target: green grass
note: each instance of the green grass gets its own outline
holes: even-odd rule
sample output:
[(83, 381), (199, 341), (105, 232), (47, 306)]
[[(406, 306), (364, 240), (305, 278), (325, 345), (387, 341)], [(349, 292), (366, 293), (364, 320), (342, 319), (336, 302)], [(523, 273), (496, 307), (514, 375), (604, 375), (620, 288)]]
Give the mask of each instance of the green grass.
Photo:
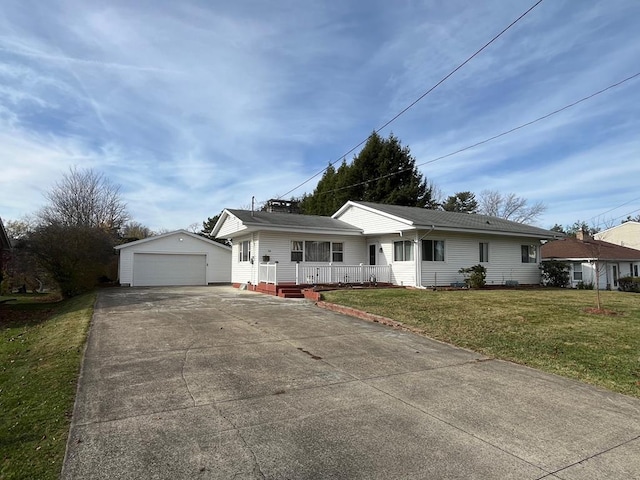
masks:
[(326, 301), (348, 306), (390, 318), (418, 328), (427, 336), (479, 352), (492, 357), (508, 360), (603, 387), (617, 392), (640, 397), (640, 294), (601, 291), (603, 307), (616, 314), (592, 314), (585, 310), (595, 306), (595, 291), (562, 289), (437, 291), (388, 289), (384, 290), (347, 290), (326, 292), (322, 295)]
[(2, 456), (0, 466), (0, 479), (55, 479), (59, 477), (67, 439), (83, 348), (95, 299), (95, 292), (57, 303), (46, 303), (51, 297), (20, 295), (17, 303), (0, 305), (0, 449)]

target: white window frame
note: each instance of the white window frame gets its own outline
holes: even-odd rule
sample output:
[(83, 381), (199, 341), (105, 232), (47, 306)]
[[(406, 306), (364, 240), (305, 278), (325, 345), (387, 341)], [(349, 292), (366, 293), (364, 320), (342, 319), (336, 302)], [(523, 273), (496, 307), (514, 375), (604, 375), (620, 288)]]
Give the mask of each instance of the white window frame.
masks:
[(405, 262), (414, 260), (413, 241), (407, 240), (394, 241), (394, 262)]
[[(329, 263), (331, 259), (331, 242), (327, 240), (305, 240), (304, 245), (304, 258), (305, 262), (314, 263)], [(325, 260), (324, 258), (318, 259), (308, 258), (313, 255), (313, 248), (327, 243), (328, 247), (326, 251), (327, 256)], [(318, 256), (321, 254), (326, 253), (318, 250), (314, 253)]]
[(251, 242), (250, 240), (246, 240), (239, 243), (239, 262), (249, 262), (251, 258)]
[[(422, 240), (422, 261), (427, 262), (445, 262), (446, 249), (445, 240), (431, 239)], [(425, 252), (431, 252), (427, 255), (425, 255)], [(426, 246), (431, 244), (430, 249)], [(441, 256), (437, 255), (441, 251)], [(440, 245), (440, 248), (437, 247)]]
[(331, 256), (332, 262), (337, 263), (344, 263), (344, 242), (331, 242)]
[[(304, 257), (304, 241), (300, 240), (291, 240), (291, 261), (297, 263), (303, 261)], [(299, 257), (299, 259), (293, 257), (295, 253), (295, 257)]]
[(489, 263), (489, 243), (487, 242), (479, 242), (479, 263)]
[(572, 266), (572, 277), (573, 281), (579, 282), (583, 281), (583, 267), (582, 263), (578, 262), (574, 262)]
[[(521, 245), (521, 263), (534, 264), (538, 263), (538, 250), (536, 245), (530, 244), (528, 245)], [(526, 248), (526, 254), (524, 253)]]

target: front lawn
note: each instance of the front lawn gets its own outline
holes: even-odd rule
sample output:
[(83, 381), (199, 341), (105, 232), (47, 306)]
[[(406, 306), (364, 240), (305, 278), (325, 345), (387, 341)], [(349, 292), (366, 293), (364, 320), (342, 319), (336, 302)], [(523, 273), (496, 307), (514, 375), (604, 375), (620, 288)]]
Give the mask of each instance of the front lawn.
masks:
[(640, 397), (640, 294), (613, 292), (601, 292), (604, 308), (615, 313), (609, 315), (588, 313), (587, 309), (595, 307), (595, 292), (583, 290), (534, 289), (530, 290), (479, 290), (445, 291), (387, 289), (383, 290), (347, 290), (326, 292), (322, 295), (326, 301), (355, 308), (390, 318), (418, 328), (427, 336), (498, 358), (508, 360), (610, 389), (617, 392)]
[(83, 348), (96, 294), (91, 293), (60, 302), (53, 303), (45, 301), (52, 299), (42, 296), (19, 295), (17, 303), (0, 304), (0, 443), (2, 455), (0, 466), (0, 479), (59, 479), (67, 439)]

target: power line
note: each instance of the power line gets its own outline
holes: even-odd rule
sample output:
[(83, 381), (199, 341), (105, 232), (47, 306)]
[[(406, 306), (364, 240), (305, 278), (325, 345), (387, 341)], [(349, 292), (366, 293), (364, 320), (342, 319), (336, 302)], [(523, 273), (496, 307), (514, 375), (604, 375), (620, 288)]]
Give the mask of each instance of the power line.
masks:
[[(586, 101), (604, 93), (629, 81), (640, 76), (639, 72), (620, 81), (569, 104), (542, 116), (513, 128), (470, 145), (464, 147), (452, 152), (418, 164), (413, 167), (402, 169), (379, 177), (320, 193), (325, 194), (332, 193), (353, 187), (362, 185), (394, 176), (411, 170), (416, 167), (427, 165), (455, 155), (471, 149), (507, 135), (555, 115)], [(633, 200), (626, 203), (631, 203)]]
[[(539, 0), (528, 9), (474, 53), (439, 81), (397, 114), (381, 126), (374, 130), (374, 133), (378, 133), (396, 120), (419, 102), (443, 83), (505, 33), (540, 4), (544, 0)], [(332, 162), (326, 167), (285, 193), (277, 197), (279, 199), (288, 195), (326, 171), (328, 168), (347, 156), (365, 143), (371, 137), (367, 137)]]
[(640, 208), (637, 209), (632, 211), (624, 214), (617, 217), (612, 218), (608, 220), (604, 220), (599, 223), (595, 225), (596, 228), (602, 225), (607, 226), (607, 224), (614, 221), (622, 218), (631, 216), (631, 214), (638, 212), (640, 212)]
[(588, 220), (586, 221), (590, 221), (598, 218), (601, 217), (610, 212), (627, 205), (633, 202), (640, 200), (640, 197), (633, 199), (615, 207), (608, 210), (598, 215), (596, 215), (592, 217)]

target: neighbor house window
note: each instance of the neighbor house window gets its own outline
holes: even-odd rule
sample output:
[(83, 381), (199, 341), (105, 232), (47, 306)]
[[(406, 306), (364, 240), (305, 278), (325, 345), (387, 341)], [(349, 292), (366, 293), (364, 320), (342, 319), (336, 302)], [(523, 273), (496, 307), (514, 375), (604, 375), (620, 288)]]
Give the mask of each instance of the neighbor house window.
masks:
[(239, 261), (242, 262), (246, 262), (250, 260), (250, 254), (251, 256), (250, 247), (250, 241), (246, 240), (248, 241), (244, 241), (239, 244)]
[(637, 278), (638, 274), (638, 265), (634, 265), (634, 272), (633, 276), (636, 276)]
[(305, 241), (305, 262), (330, 262), (330, 249), (331, 243), (326, 241)]
[(303, 259), (303, 242), (301, 241), (292, 241), (291, 244), (291, 261), (294, 262), (301, 262)]
[(521, 253), (522, 263), (537, 263), (537, 245), (521, 245)]
[(394, 261), (413, 261), (413, 241), (398, 241), (394, 243)]
[(422, 240), (422, 261), (444, 261), (445, 257), (444, 252), (445, 246), (443, 240)]
[(332, 243), (332, 262), (343, 262), (343, 243)]
[(485, 263), (489, 262), (489, 243), (484, 242), (480, 242), (479, 245), (479, 262), (481, 263)]
[(582, 265), (581, 263), (574, 263), (573, 266), (573, 280), (576, 281), (581, 281), (583, 280), (583, 276)]

